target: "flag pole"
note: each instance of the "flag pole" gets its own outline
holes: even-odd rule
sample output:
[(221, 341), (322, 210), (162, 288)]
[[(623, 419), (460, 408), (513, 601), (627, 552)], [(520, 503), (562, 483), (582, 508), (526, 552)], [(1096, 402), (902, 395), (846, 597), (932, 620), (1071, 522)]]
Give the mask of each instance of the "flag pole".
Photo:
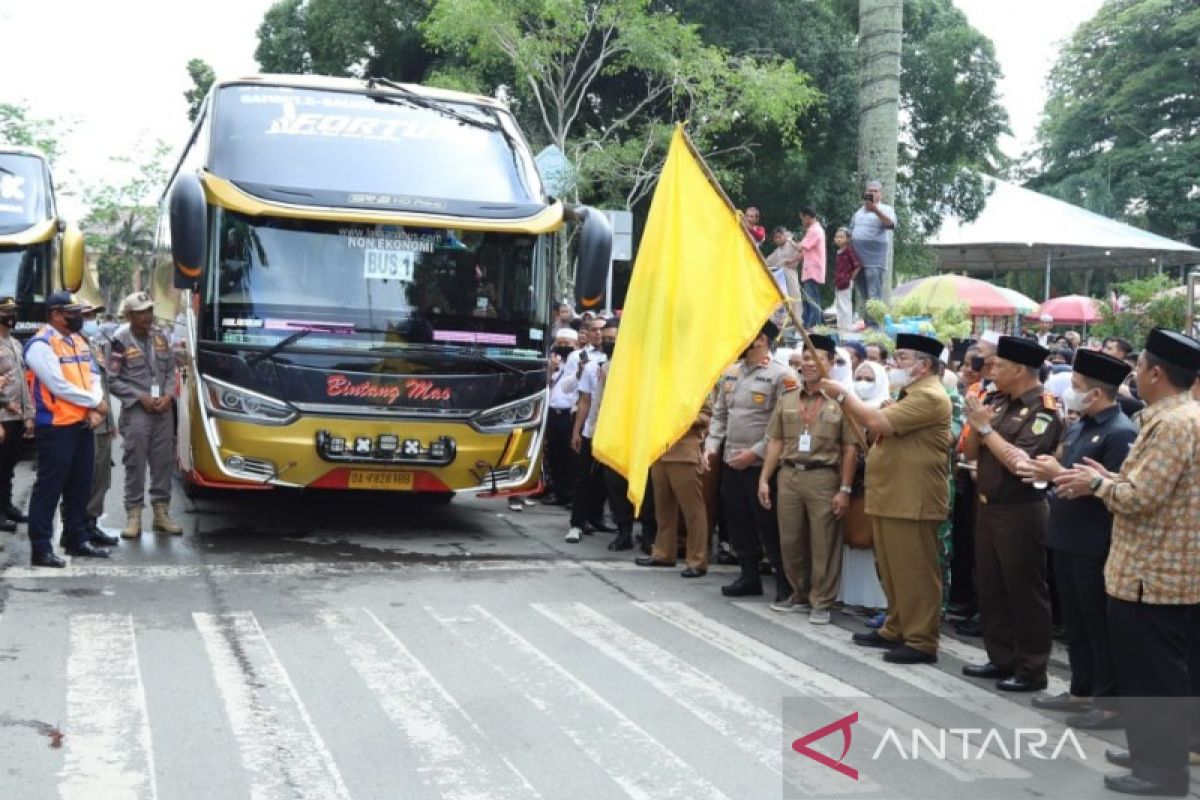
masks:
[[(712, 187), (717, 191), (731, 211), (737, 215), (737, 209), (725, 191), (683, 126), (679, 125), (683, 140)], [(797, 317), (790, 301), (783, 293), (779, 292), (785, 310), (794, 327), (800, 332), (806, 349), (816, 350), (805, 327)], [(747, 239), (751, 243), (759, 264), (778, 291), (778, 287), (760, 250), (744, 226), (739, 225)], [(849, 424), (864, 452), (869, 449), (864, 433), (853, 419), (847, 414), (845, 418)], [(813, 358), (822, 379), (829, 377), (828, 372), (820, 359)]]

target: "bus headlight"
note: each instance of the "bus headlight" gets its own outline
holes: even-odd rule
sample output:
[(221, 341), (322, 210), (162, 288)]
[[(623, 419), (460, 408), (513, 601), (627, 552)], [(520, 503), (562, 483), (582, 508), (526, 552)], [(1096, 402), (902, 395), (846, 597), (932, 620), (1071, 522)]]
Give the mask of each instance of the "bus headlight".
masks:
[(215, 415), (255, 422), (260, 424), (281, 425), (288, 424), (298, 416), (297, 412), (289, 405), (261, 394), (226, 383), (217, 379), (205, 376), (203, 380), (207, 408)]
[(477, 429), (483, 432), (503, 431), (518, 427), (523, 427), (540, 422), (546, 393), (542, 392), (534, 396), (513, 402), (484, 412), (473, 418), (470, 423)]

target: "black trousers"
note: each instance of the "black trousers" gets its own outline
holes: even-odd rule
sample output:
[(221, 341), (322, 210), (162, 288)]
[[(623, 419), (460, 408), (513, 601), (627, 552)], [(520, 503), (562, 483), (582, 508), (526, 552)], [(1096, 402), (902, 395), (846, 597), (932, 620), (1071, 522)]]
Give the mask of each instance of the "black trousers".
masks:
[(61, 544), (67, 548), (80, 545), (88, 540), (86, 508), (91, 488), (94, 456), (94, 433), (86, 423), (68, 426), (44, 426), (37, 429), (36, 436), (38, 467), (29, 507), (28, 533), (33, 555), (42, 555), (52, 552), (53, 520), (60, 498), (62, 498), (64, 527)]
[(565, 504), (570, 503), (574, 492), (575, 478), (576, 455), (570, 447), (573, 424), (573, 415), (569, 409), (550, 409), (547, 425), (545, 444), (546, 465), (550, 488), (561, 502)]
[(955, 499), (952, 516), (951, 590), (949, 599), (951, 603), (978, 606), (975, 583), (975, 482), (964, 470), (956, 474)]
[(730, 531), (732, 545), (738, 556), (742, 577), (747, 580), (758, 581), (758, 565), (764, 553), (772, 566), (778, 582), (782, 585), (787, 584), (782, 561), (776, 511), (764, 509), (758, 500), (758, 484), (761, 472), (761, 464), (742, 470), (735, 470), (722, 462), (720, 491), (724, 511)]
[(602, 517), (606, 491), (602, 465), (595, 461), (592, 455), (592, 439), (582, 436), (582, 445), (575, 461), (575, 485), (570, 523), (571, 527), (583, 528), (588, 521), (599, 521)]
[(613, 521), (618, 530), (619, 534), (631, 534), (634, 518), (634, 508), (628, 497), (628, 484), (626, 479), (614, 470), (608, 467), (597, 463), (597, 467), (602, 475), (608, 501), (612, 511)]
[(12, 505), (13, 481), (15, 467), (19, 461), (24, 441), (24, 423), (20, 420), (1, 422), (4, 432), (4, 440), (0, 444), (0, 517), (6, 509)]
[(1192, 605), (1155, 605), (1109, 598), (1107, 611), (1113, 648), (1113, 656), (1134, 776), (1151, 782), (1186, 786), (1189, 780), (1188, 757), (1190, 733), (1195, 724), (1193, 720), (1194, 694), (1200, 675), (1189, 668), (1189, 654), (1194, 653), (1200, 634), (1200, 607)]
[(644, 541), (652, 545), (657, 539), (657, 522), (654, 490), (652, 477), (648, 471), (641, 510), (638, 519), (641, 525), (641, 535)]
[(1063, 552), (1052, 549), (1052, 560), (1059, 603), (1067, 630), (1068, 653), (1071, 670), (1070, 694), (1081, 697), (1093, 697), (1099, 699), (1116, 697), (1117, 693), (1116, 675), (1113, 666), (1107, 615), (1107, 598), (1103, 573), (1105, 558)]

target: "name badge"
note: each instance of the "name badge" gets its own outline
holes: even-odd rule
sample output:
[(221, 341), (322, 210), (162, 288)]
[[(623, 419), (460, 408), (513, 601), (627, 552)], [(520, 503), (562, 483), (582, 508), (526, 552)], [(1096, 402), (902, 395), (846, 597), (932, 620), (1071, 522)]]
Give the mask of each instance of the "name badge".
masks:
[(812, 446), (812, 441), (810, 433), (802, 433), (798, 439), (798, 451), (802, 453), (807, 453), (811, 452)]
[(157, 385), (152, 385), (150, 393), (152, 399), (159, 399), (161, 396), (161, 388)]

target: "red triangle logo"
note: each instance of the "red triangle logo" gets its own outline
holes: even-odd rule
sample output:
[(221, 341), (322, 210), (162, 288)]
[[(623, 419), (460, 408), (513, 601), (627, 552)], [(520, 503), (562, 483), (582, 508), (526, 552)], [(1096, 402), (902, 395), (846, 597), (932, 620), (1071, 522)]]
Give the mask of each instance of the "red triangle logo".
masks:
[[(860, 778), (857, 770), (843, 763), (850, 747), (852, 738), (851, 725), (858, 721), (858, 712), (853, 712), (847, 716), (809, 733), (793, 742), (792, 749), (799, 753), (856, 781)], [(838, 730), (842, 731), (843, 741), (843, 750), (841, 756), (836, 760), (807, 746)]]

